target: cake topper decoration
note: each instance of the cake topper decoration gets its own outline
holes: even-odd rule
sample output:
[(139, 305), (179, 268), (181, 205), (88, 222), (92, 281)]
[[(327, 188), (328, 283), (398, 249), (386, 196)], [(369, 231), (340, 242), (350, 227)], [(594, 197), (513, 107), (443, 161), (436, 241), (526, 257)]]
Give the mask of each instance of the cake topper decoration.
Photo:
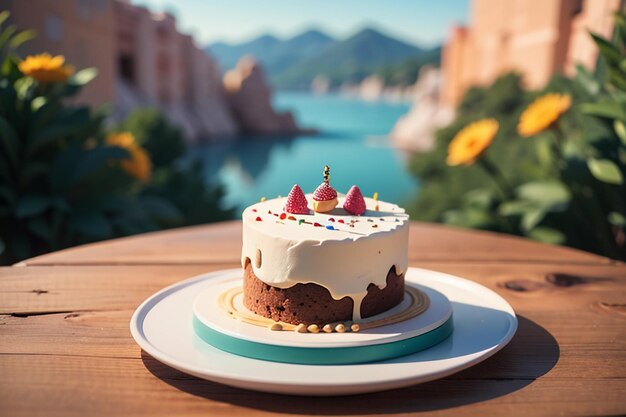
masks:
[(325, 165), (323, 173), (324, 182), (318, 186), (313, 195), (313, 211), (322, 213), (329, 212), (335, 208), (338, 204), (337, 193), (329, 184), (330, 176), (330, 169), (328, 165)]
[(346, 196), (343, 206), (344, 210), (354, 215), (361, 215), (366, 211), (366, 205), (363, 196), (359, 188), (355, 185), (353, 185)]
[(297, 183), (292, 188), (287, 197), (287, 200), (284, 209), (285, 212), (293, 214), (308, 214), (309, 210), (306, 198), (302, 190)]

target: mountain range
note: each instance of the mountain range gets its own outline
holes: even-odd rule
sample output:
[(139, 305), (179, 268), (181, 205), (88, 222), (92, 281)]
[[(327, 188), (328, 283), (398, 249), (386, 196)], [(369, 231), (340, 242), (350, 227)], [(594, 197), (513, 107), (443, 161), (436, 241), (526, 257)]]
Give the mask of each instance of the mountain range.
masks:
[[(318, 30), (309, 30), (289, 39), (282, 40), (270, 35), (264, 35), (244, 43), (236, 44), (228, 44), (221, 42), (211, 44), (204, 49), (217, 59), (222, 69), (227, 70), (235, 66), (239, 58), (245, 55), (252, 55), (262, 64), (273, 86), (282, 89), (309, 89), (312, 81), (318, 76), (325, 76), (332, 88), (346, 82), (358, 82), (369, 75), (383, 71), (387, 74), (396, 67), (406, 67), (406, 62), (417, 62), (419, 67), (423, 63), (438, 63), (440, 56), (440, 48), (430, 49), (423, 49), (391, 37), (375, 29), (366, 28), (343, 40), (338, 40)], [(389, 76), (384, 79), (395, 79)]]

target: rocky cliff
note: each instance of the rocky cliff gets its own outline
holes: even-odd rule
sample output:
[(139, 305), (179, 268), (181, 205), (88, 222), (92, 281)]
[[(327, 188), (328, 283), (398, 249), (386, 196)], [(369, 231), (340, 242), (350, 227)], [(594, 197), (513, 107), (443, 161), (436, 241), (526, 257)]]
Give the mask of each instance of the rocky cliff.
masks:
[(223, 77), (226, 96), (232, 113), (242, 132), (248, 134), (258, 134), (267, 135), (271, 134), (282, 135), (290, 135), (300, 132), (290, 112), (276, 112), (271, 103), (271, 92), (261, 67), (252, 57), (248, 56), (240, 59), (235, 68), (227, 72)]
[(418, 80), (412, 89), (413, 93), (413, 104), (409, 113), (399, 119), (390, 134), (393, 144), (399, 148), (414, 152), (427, 152), (433, 148), (435, 141), (435, 133), (437, 129), (450, 123), (454, 117), (454, 110), (440, 103), (440, 92), (442, 80), (441, 71), (437, 68), (425, 66), (420, 71)]

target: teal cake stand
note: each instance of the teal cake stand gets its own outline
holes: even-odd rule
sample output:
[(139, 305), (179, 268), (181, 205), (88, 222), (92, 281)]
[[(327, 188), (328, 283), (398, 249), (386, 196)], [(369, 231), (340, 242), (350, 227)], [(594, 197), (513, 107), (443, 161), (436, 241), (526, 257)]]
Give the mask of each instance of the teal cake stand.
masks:
[[(265, 327), (245, 322), (232, 317), (221, 307), (220, 296), (230, 289), (241, 285), (241, 279), (231, 279), (216, 280), (197, 296), (193, 305), (193, 328), (197, 336), (203, 341), (223, 351), (245, 357), (275, 362), (299, 364), (322, 365), (337, 365), (375, 362), (396, 358), (427, 349), (441, 342), (450, 336), (453, 331), (452, 307), (448, 299), (441, 293), (431, 288), (407, 281), (406, 284), (417, 288), (429, 298), (429, 307), (420, 314), (404, 321), (357, 332), (335, 333), (300, 333), (293, 331), (272, 331)], [(364, 320), (366, 322), (380, 319), (399, 312), (409, 307), (411, 298), (407, 295), (400, 305), (380, 315)], [(244, 309), (240, 294), (233, 299), (237, 311)]]

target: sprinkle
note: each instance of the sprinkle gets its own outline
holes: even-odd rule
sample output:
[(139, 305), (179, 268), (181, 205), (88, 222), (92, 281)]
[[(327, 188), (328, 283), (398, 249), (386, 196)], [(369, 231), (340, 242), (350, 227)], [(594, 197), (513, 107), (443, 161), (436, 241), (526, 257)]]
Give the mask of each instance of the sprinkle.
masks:
[(268, 214), (272, 214), (271, 210), (268, 210)]
[(384, 222), (386, 220), (383, 218), (379, 218), (381, 219), (379, 220)]
[(298, 221), (298, 225), (301, 225), (304, 221), (304, 219), (299, 219)]
[(253, 212), (257, 212), (257, 210), (256, 209), (252, 209)]
[(335, 220), (336, 219), (332, 218), (327, 219), (331, 222), (335, 222)]
[(312, 224), (314, 225), (312, 226), (318, 227), (322, 227), (322, 225), (316, 222)]
[(266, 197), (262, 197), (260, 201), (263, 202), (265, 202), (267, 200)]
[(375, 220), (371, 219), (367, 219), (368, 222), (372, 222)]
[(354, 224), (350, 224), (349, 227), (354, 227)]
[(397, 218), (396, 217), (395, 222), (399, 222), (399, 219)]
[(271, 213), (275, 216), (277, 217), (280, 216), (276, 213)]
[(332, 225), (328, 225), (327, 224), (326, 229), (331, 230), (335, 230), (335, 229)]
[(288, 216), (287, 218), (288, 220), (292, 220), (292, 221), (297, 219), (293, 216)]
[(377, 201), (378, 199), (378, 192), (375, 192), (373, 195), (373, 200)]
[(339, 219), (338, 222), (344, 224), (345, 224), (344, 220), (343, 219)]
[(281, 220), (287, 219), (285, 218), (287, 217), (286, 213), (281, 213), (279, 217)]
[(378, 203), (375, 207), (375, 211), (379, 211), (379, 206)]
[(256, 221), (262, 221), (261, 217), (256, 217)]
[(372, 228), (377, 228), (378, 226), (379, 225), (376, 224), (372, 225)]

